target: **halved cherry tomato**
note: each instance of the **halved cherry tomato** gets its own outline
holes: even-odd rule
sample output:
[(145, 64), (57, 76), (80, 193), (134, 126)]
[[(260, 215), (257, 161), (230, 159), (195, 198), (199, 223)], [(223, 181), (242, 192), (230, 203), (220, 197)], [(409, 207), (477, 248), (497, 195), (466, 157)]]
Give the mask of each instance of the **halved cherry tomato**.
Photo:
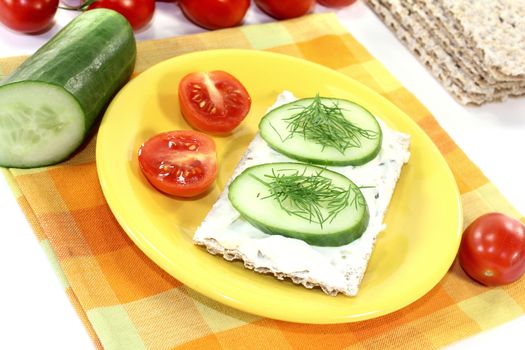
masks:
[(277, 19), (288, 19), (302, 16), (306, 14), (311, 11), (315, 4), (315, 0), (255, 0), (256, 5), (262, 10), (271, 16)]
[(357, 0), (317, 0), (318, 3), (322, 5), (327, 7), (331, 7), (335, 8), (347, 6), (355, 2)]
[(501, 213), (490, 213), (481, 216), (472, 222), (463, 233), (459, 254), (459, 262), (466, 273), (472, 278), (485, 285), (492, 286), (510, 283), (520, 278), (525, 272), (525, 225), (519, 221)]
[(187, 75), (180, 81), (178, 93), (181, 110), (184, 117), (191, 126), (202, 131), (216, 133), (226, 133), (231, 131), (239, 125), (248, 113), (251, 105), (251, 99), (245, 87), (233, 76), (223, 71), (213, 71), (209, 72), (201, 72), (191, 73)]
[(181, 130), (158, 134), (147, 140), (140, 148), (138, 152), (138, 160), (143, 173), (150, 183), (159, 190), (168, 194), (181, 197), (192, 197), (203, 193), (208, 190), (215, 180), (217, 173), (216, 148), (213, 139), (202, 133), (191, 130)]
[(178, 4), (187, 18), (196, 24), (207, 29), (215, 29), (231, 27), (239, 25), (243, 20), (250, 5), (250, 0), (179, 0)]

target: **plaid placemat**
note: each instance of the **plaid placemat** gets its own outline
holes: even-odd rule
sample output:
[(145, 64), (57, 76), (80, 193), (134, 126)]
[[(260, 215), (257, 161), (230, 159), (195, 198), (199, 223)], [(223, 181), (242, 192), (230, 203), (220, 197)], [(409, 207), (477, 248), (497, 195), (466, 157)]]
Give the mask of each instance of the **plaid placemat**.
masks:
[[(189, 289), (160, 269), (137, 248), (118, 225), (106, 203), (100, 188), (95, 165), (95, 135), (83, 149), (67, 162), (52, 167), (26, 170), (10, 169), (3, 172), (57, 273), (66, 291), (98, 348), (131, 350), (138, 349), (330, 349), (356, 348), (389, 349), (436, 348), (502, 323), (523, 314), (525, 307), (525, 280), (500, 288), (487, 288), (470, 281), (456, 262), (443, 280), (425, 296), (402, 310), (376, 319), (355, 323), (332, 325), (305, 325), (272, 320), (240, 312), (213, 301)], [(220, 48), (250, 48), (278, 52), (299, 57), (330, 67), (364, 83), (396, 104), (417, 122), (435, 142), (453, 171), (461, 192), (466, 225), (485, 212), (500, 211), (516, 217), (521, 217), (450, 138), (424, 106), (412, 95), (344, 29), (333, 14), (319, 14), (284, 22), (277, 22), (140, 43), (136, 74), (165, 59), (191, 51)], [(0, 59), (0, 72), (7, 74), (21, 62), (21, 58)]]

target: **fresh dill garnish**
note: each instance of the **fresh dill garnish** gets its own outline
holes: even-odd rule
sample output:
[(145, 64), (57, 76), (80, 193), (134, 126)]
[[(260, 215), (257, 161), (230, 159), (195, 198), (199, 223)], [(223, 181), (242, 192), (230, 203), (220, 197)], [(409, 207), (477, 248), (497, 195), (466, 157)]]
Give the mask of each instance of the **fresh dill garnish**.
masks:
[(269, 195), (259, 198), (264, 199), (272, 198), (277, 201), (279, 205), (287, 214), (299, 217), (314, 223), (320, 224), (321, 229), (326, 222), (332, 222), (335, 217), (348, 206), (354, 205), (357, 210), (361, 206), (366, 205), (362, 196), (359, 192), (359, 187), (350, 185), (348, 188), (339, 187), (333, 184), (333, 180), (323, 175), (323, 170), (307, 175), (306, 168), (301, 172), (296, 169), (272, 169), (272, 174), (265, 174), (263, 179), (257, 177), (252, 175), (255, 179), (266, 186), (269, 191)]
[(361, 147), (363, 138), (372, 139), (378, 137), (377, 131), (363, 129), (354, 124), (345, 117), (342, 110), (334, 100), (331, 105), (324, 104), (322, 98), (317, 94), (313, 99), (311, 104), (305, 107), (297, 106), (301, 111), (287, 118), (283, 119), (287, 124), (288, 136), (282, 141), (285, 141), (293, 137), (297, 134), (322, 146), (322, 151), (327, 147), (331, 147), (343, 154), (350, 148), (357, 148)]

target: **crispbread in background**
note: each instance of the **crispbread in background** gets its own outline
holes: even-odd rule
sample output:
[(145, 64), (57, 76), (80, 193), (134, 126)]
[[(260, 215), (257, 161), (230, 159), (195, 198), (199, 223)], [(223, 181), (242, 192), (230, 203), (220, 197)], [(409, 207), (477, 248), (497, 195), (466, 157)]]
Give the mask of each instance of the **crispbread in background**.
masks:
[(500, 79), (521, 80), (525, 79), (525, 2), (518, 0), (441, 0), (442, 6), (447, 15), (455, 20), (455, 24), (465, 36), (467, 42), (480, 59), (482, 65)]
[(519, 95), (525, 93), (525, 82), (521, 81), (518, 85), (514, 82), (500, 81), (496, 81), (480, 68), (480, 64), (475, 62), (470, 56), (470, 52), (456, 42), (455, 38), (439, 26), (440, 19), (438, 15), (434, 12), (430, 17), (421, 4), (430, 0), (406, 0), (401, 2), (404, 8), (411, 11), (411, 15), (423, 28), (425, 35), (432, 40), (449, 56), (453, 59), (457, 69), (463, 72), (466, 77), (473, 78), (467, 83), (476, 85), (485, 90), (484, 93), (489, 94), (493, 94), (498, 91), (510, 94)]
[(490, 85), (505, 88), (513, 88), (516, 82), (512, 80), (509, 81), (498, 74), (499, 80), (492, 76), (489, 72), (487, 68), (483, 66), (480, 59), (476, 54), (472, 52), (462, 32), (454, 26), (454, 21), (447, 17), (439, 1), (429, 0), (409, 0), (415, 2), (415, 6), (414, 11), (420, 14), (422, 18), (426, 18), (426, 23), (432, 23), (436, 35), (441, 41), (441, 46), (451, 51), (453, 55), (463, 62), (468, 68), (470, 73), (474, 75), (478, 74), (486, 80)]
[[(519, 96), (525, 94), (525, 81), (521, 77), (518, 67), (525, 59), (525, 21), (506, 11), (484, 17), (488, 14), (486, 9), (477, 12), (465, 9), (465, 4), (472, 2), (467, 0), (453, 2), (442, 0), (438, 1), (420, 0), (369, 0), (369, 5), (400, 39), (422, 62), (443, 85), (450, 92), (463, 104), (482, 104), (487, 102), (503, 100), (510, 96)], [(488, 29), (473, 31), (473, 23), (497, 26), (495, 33), (481, 39), (477, 33)], [(507, 69), (513, 69), (515, 76), (503, 75), (501, 64), (504, 55), (508, 56)], [(500, 9), (508, 0), (486, 1), (487, 8)], [(525, 8), (524, 4), (518, 5), (513, 2), (509, 7), (519, 13)], [(501, 38), (502, 32), (510, 36), (506, 41), (495, 46), (495, 41)], [(475, 7), (484, 6), (485, 2), (477, 2)], [(482, 48), (474, 46), (477, 42)], [(498, 67), (494, 62), (500, 62)]]
[(411, 33), (402, 25), (393, 13), (396, 13), (395, 7), (392, 8), (393, 0), (390, 0), (388, 3), (392, 9), (387, 8), (382, 1), (376, 0), (369, 0), (368, 4), (389, 28), (414, 54), (443, 86), (463, 104), (473, 104), (480, 105), (486, 101), (485, 95), (479, 94), (470, 94), (464, 89), (463, 85), (459, 82), (457, 77), (453, 77), (450, 71), (447, 70), (436, 57), (436, 53), (432, 51), (428, 51), (427, 47), (413, 37)]

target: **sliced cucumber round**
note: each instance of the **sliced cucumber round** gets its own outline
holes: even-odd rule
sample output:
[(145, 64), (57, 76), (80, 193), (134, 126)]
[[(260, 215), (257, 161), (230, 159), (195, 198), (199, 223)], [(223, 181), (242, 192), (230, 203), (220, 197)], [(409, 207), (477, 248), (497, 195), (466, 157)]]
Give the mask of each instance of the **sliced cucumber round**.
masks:
[(382, 136), (381, 127), (373, 115), (363, 107), (355, 103), (344, 99), (317, 97), (301, 99), (281, 106), (270, 111), (263, 117), (259, 125), (260, 134), (269, 145), (277, 151), (294, 159), (316, 164), (331, 165), (362, 165), (375, 158), (381, 148)]
[(347, 244), (359, 238), (368, 226), (369, 213), (365, 198), (358, 187), (344, 175), (316, 166), (299, 163), (268, 163), (247, 168), (233, 180), (229, 187), (229, 199), (234, 208), (241, 214), (244, 219), (268, 234), (276, 234), (302, 240), (309, 244), (319, 246), (339, 246)]
[(72, 95), (60, 87), (52, 84), (41, 82), (21, 82), (0, 86), (0, 164), (6, 164), (12, 167), (26, 168), (55, 163), (61, 161), (74, 151), (82, 141), (85, 133), (84, 113), (80, 105)]

